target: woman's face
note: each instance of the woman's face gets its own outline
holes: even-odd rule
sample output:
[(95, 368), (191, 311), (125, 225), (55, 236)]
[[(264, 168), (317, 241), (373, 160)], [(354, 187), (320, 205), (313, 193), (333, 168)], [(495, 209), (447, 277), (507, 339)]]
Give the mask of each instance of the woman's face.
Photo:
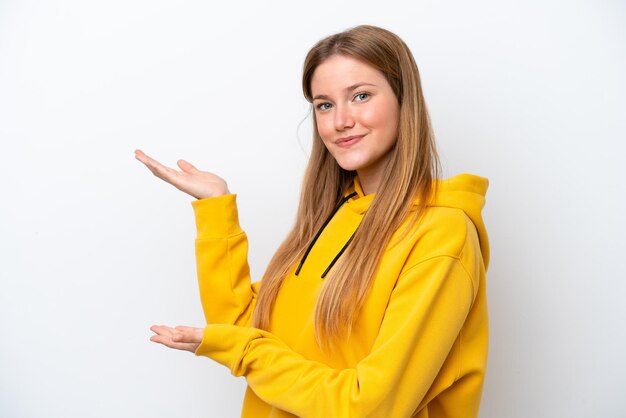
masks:
[(397, 138), (400, 111), (398, 101), (391, 87), (382, 73), (370, 65), (351, 57), (340, 55), (333, 55), (316, 68), (311, 79), (311, 89), (318, 132), (328, 150), (342, 168), (349, 171), (357, 171), (364, 191), (370, 193), (376, 190), (392, 148)]

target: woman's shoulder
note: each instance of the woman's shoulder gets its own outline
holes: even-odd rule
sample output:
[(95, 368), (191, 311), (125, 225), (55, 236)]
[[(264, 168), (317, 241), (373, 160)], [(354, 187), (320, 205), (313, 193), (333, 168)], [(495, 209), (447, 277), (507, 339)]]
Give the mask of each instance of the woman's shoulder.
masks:
[(409, 268), (425, 260), (437, 257), (447, 257), (462, 260), (469, 254), (480, 253), (480, 244), (476, 228), (469, 216), (461, 208), (441, 207), (428, 207), (419, 221), (413, 225), (412, 229), (406, 236), (408, 243), (412, 246), (405, 264)]
[(425, 259), (440, 256), (456, 258), (465, 263), (488, 263), (489, 253), (489, 245), (488, 238), (482, 215), (488, 184), (487, 178), (469, 174), (462, 174), (438, 182), (434, 197), (423, 210), (420, 220), (414, 224), (411, 232), (414, 236), (414, 244), (409, 262), (419, 262)]
[(418, 242), (415, 244), (425, 250), (429, 248), (433, 251), (440, 254), (455, 257), (459, 256), (466, 244), (468, 240), (476, 236), (476, 229), (469, 216), (461, 208), (441, 207), (427, 207), (421, 220), (416, 227), (416, 233), (419, 237)]

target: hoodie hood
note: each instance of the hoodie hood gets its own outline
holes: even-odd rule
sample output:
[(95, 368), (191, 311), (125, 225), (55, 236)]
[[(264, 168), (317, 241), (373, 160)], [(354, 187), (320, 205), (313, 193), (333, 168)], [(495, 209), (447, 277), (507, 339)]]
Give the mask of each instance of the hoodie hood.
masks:
[(482, 214), (482, 210), (485, 204), (487, 191), (489, 183), (487, 178), (470, 174), (461, 174), (445, 180), (438, 180), (438, 189), (433, 202), (430, 206), (434, 206), (454, 208), (458, 208), (464, 211), (467, 216), (471, 219), (477, 230), (480, 242), (480, 246), (484, 264), (486, 269), (488, 267), (490, 253), (488, 237)]
[[(489, 182), (487, 178), (471, 174), (460, 174), (444, 180), (435, 180), (437, 189), (437, 192), (429, 206), (436, 207), (460, 208), (471, 220), (475, 226), (479, 236), (481, 251), (485, 267), (487, 269), (490, 254), (488, 237), (485, 225), (482, 216), (482, 210), (485, 204), (487, 191)], [(374, 198), (375, 194), (364, 195), (358, 177), (355, 177), (354, 185), (350, 192), (356, 192), (357, 194), (353, 199), (348, 202), (348, 206), (353, 210), (359, 213), (364, 213), (370, 205)]]

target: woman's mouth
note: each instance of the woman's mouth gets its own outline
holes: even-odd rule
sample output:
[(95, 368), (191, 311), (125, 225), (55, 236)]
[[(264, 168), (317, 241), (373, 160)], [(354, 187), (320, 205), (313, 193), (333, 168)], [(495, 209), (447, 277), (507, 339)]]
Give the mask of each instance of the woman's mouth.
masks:
[(346, 148), (351, 146), (359, 142), (365, 135), (352, 135), (354, 136), (350, 136), (339, 138), (335, 143), (335, 145), (342, 148)]

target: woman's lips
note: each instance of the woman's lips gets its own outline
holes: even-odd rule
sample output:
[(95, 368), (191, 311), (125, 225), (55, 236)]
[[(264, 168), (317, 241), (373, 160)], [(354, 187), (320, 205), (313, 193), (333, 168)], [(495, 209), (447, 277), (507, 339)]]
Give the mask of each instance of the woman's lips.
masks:
[(355, 135), (353, 136), (343, 137), (338, 139), (335, 143), (338, 147), (345, 148), (349, 147), (359, 142), (365, 135)]

